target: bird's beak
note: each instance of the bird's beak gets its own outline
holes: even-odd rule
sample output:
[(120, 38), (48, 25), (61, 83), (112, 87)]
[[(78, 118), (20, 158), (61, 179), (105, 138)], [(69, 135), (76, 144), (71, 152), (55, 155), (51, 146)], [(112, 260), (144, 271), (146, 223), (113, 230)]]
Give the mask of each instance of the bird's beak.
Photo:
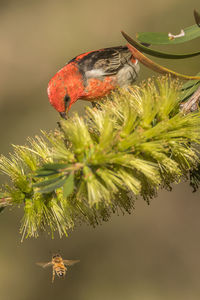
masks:
[(60, 116), (65, 119), (67, 119), (67, 117), (66, 112), (60, 112)]

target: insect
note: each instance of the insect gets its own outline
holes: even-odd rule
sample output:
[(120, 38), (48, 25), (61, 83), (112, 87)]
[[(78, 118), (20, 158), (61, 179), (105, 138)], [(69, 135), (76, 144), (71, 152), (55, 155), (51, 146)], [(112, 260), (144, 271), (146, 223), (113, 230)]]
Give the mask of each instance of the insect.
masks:
[(67, 268), (67, 266), (71, 266), (74, 264), (79, 262), (81, 260), (63, 260), (60, 254), (56, 254), (52, 256), (52, 260), (50, 262), (44, 263), (38, 263), (36, 264), (44, 268), (51, 266), (53, 267), (52, 282), (53, 283), (55, 278), (55, 274), (60, 278), (64, 278), (66, 274)]

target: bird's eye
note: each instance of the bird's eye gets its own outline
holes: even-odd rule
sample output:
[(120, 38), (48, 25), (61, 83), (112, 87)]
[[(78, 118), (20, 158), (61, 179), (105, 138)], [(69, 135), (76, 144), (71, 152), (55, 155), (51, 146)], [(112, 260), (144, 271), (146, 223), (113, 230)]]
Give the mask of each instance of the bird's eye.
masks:
[(70, 98), (67, 93), (64, 98), (65, 108), (66, 109), (67, 109), (70, 103)]

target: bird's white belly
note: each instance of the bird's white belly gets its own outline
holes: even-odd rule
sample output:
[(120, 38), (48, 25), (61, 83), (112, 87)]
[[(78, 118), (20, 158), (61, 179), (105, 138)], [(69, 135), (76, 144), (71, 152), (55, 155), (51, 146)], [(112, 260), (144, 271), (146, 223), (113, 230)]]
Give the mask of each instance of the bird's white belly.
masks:
[(123, 68), (121, 68), (118, 72), (116, 76), (117, 76), (117, 81), (119, 86), (121, 87), (125, 87), (131, 85), (136, 80), (138, 72), (139, 72), (140, 68), (140, 67), (137, 60), (135, 64), (130, 61), (128, 62), (130, 63), (124, 64)]

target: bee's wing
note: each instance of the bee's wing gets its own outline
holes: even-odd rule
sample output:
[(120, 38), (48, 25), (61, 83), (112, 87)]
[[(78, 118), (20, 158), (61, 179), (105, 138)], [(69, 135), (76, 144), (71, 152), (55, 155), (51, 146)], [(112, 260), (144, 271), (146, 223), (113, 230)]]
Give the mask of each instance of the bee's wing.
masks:
[(63, 263), (67, 266), (71, 266), (75, 264), (76, 263), (80, 262), (80, 260), (63, 260)]
[(51, 266), (52, 266), (52, 262), (45, 263), (41, 262), (37, 263), (36, 264), (44, 268)]

